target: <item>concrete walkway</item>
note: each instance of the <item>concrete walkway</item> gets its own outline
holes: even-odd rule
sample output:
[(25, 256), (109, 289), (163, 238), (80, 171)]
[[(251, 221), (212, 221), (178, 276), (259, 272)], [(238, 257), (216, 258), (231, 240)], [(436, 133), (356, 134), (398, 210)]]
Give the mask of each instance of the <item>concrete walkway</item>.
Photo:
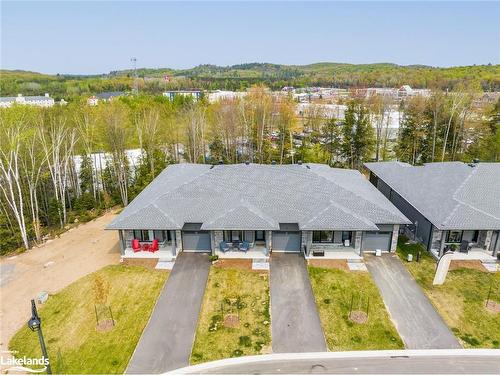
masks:
[(459, 343), (435, 309), (420, 287), (395, 254), (386, 254), (380, 257), (365, 255), (365, 261), (372, 276), (381, 293), (382, 297), (392, 319), (407, 349), (438, 349), (461, 348)]
[(271, 311), (272, 347), (274, 353), (321, 352), (326, 351), (326, 344), (308, 275), (304, 258), (298, 254), (273, 254), (271, 258), (270, 273)]
[(197, 326), (199, 314), (207, 281), (210, 265), (208, 254), (182, 253), (177, 259), (173, 269), (161, 293), (149, 322), (145, 329), (141, 338), (129, 363), (126, 373), (141, 374), (152, 374), (161, 373), (188, 365)]

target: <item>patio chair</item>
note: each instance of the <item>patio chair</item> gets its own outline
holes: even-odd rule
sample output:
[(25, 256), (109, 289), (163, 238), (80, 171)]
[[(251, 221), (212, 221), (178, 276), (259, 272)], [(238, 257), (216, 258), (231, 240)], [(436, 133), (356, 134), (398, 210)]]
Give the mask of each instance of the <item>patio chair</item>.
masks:
[(239, 251), (242, 251), (246, 253), (250, 248), (250, 243), (246, 241), (244, 241), (239, 244)]
[(137, 252), (141, 251), (141, 247), (138, 239), (133, 239), (132, 242), (132, 248), (135, 254), (136, 251)]
[(230, 250), (230, 246), (224, 241), (221, 241), (219, 245), (220, 251), (224, 253), (225, 253)]
[(159, 250), (159, 243), (158, 239), (154, 239), (152, 242), (151, 247), (150, 245), (149, 251), (154, 253), (155, 252)]

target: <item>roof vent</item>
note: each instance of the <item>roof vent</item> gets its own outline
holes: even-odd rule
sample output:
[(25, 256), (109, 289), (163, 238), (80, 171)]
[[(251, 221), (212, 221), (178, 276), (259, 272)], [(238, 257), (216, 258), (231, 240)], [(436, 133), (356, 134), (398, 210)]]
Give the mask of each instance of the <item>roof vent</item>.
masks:
[(274, 160), (272, 160), (271, 163), (272, 165), (276, 165), (276, 161)]
[(210, 169), (212, 169), (216, 166), (214, 165), (215, 164), (211, 165)]
[(220, 164), (218, 165), (223, 165), (224, 163), (225, 162), (221, 159), (221, 161), (220, 159), (218, 163)]
[(249, 161), (245, 161), (245, 165), (249, 165), (251, 163)]
[(473, 159), (473, 163), (476, 164), (477, 164), (481, 161), (480, 160), (476, 158), (477, 159)]
[(298, 163), (298, 165), (302, 165), (302, 160), (299, 160)]
[(308, 169), (311, 169), (309, 165), (306, 165), (307, 170)]

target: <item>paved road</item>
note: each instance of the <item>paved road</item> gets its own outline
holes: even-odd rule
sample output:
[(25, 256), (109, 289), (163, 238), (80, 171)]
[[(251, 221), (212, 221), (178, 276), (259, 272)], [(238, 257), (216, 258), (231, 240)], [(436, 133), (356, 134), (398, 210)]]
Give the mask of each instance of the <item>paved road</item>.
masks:
[(173, 269), (161, 293), (149, 322), (141, 338), (129, 363), (126, 373), (141, 374), (151, 374), (160, 373), (188, 365), (197, 325), (199, 312), (201, 307), (210, 266), (208, 254), (182, 253), (177, 259)]
[(270, 374), (274, 373), (285, 374), (303, 374), (314, 373), (337, 374), (496, 374), (500, 373), (500, 355), (493, 356), (449, 355), (406, 356), (402, 352), (403, 356), (338, 358), (284, 359), (274, 359), (253, 361), (237, 364), (219, 365), (215, 363), (210, 367), (201, 368), (197, 366), (192, 368), (180, 369), (178, 373), (217, 374)]
[(273, 254), (271, 258), (270, 271), (270, 279), (272, 334), (272, 348), (274, 353), (311, 352), (322, 352), (327, 350), (325, 340), (308, 275), (304, 258), (297, 254)]
[(459, 343), (435, 309), (424, 293), (396, 255), (390, 254), (385, 254), (379, 258), (369, 254), (365, 256), (365, 261), (372, 276), (381, 293), (383, 300), (402, 339), (407, 349), (436, 349), (457, 348), (461, 347)]

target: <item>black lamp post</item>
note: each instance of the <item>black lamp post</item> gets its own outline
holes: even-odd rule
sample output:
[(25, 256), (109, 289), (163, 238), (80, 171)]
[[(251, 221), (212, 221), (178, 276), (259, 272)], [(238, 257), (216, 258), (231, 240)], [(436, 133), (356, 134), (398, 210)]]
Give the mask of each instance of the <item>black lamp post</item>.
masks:
[(36, 305), (34, 300), (32, 298), (31, 303), (32, 316), (28, 322), (28, 327), (33, 331), (37, 331), (38, 333), (39, 341), (43, 357), (47, 359), (47, 374), (52, 374), (50, 363), (45, 344), (41, 327), (41, 319), (38, 315)]

